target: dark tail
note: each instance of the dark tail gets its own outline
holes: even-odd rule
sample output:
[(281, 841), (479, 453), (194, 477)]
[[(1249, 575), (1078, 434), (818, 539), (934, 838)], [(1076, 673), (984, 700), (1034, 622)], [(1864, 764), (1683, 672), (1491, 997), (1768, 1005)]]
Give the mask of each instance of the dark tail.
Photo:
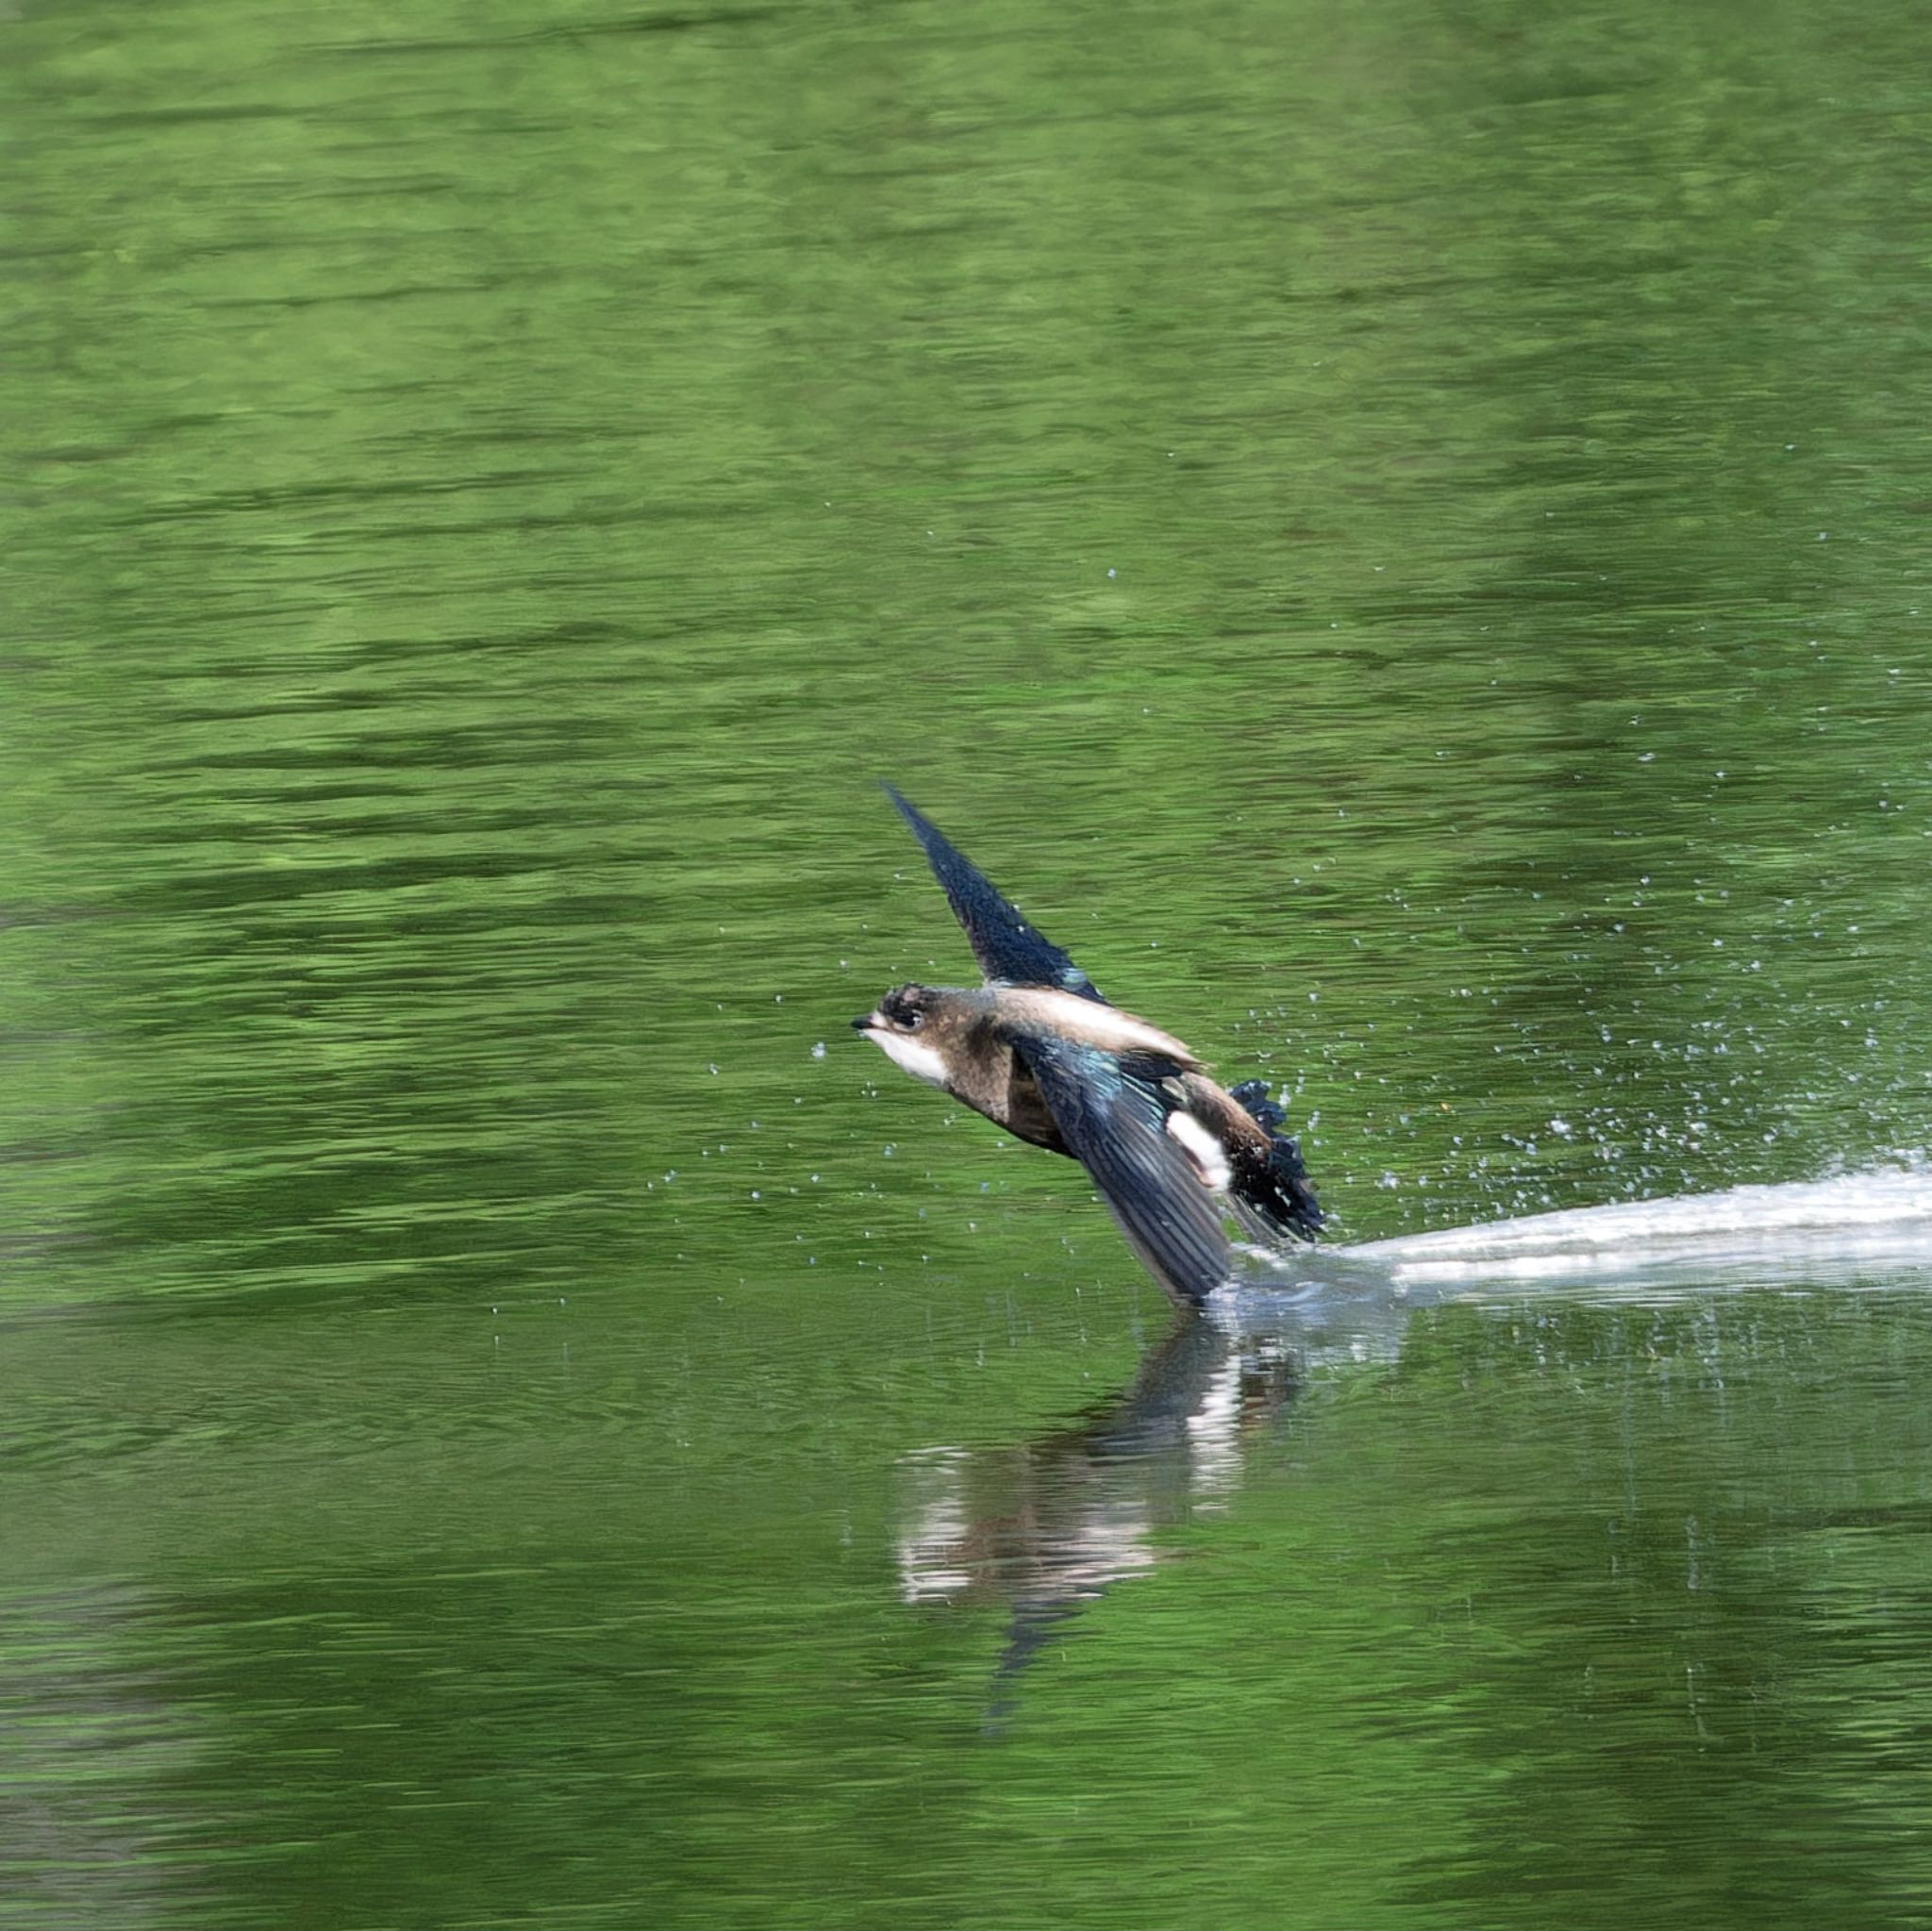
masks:
[(1249, 1210), (1265, 1232), (1276, 1240), (1291, 1238), (1310, 1241), (1317, 1240), (1324, 1218), (1312, 1186), (1296, 1139), (1278, 1130), (1286, 1123), (1286, 1111), (1270, 1097), (1266, 1081), (1257, 1078), (1231, 1089), (1231, 1095), (1268, 1135), (1272, 1149), (1266, 1161), (1238, 1162), (1231, 1188), (1239, 1206)]

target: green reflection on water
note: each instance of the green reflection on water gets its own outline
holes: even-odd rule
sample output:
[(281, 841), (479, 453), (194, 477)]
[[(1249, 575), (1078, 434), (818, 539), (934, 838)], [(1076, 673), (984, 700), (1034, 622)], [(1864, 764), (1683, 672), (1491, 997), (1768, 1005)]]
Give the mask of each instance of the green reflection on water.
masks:
[(894, 775), (1124, 1003), (1289, 1090), (1327, 1203), (1350, 1237), (1824, 1171), (1924, 1144), (1925, 584), (1924, 25), (1853, 12), (1357, 8), (612, 12), (575, 6), (121, 10), (20, 3), (0, 25), (13, 188), (0, 523), (8, 580), (0, 872), (0, 1282), (12, 1757), (3, 1922), (391, 1923), (1247, 1923), (1794, 1915), (1893, 1923), (1924, 1908), (1909, 1740), (1924, 1728), (1922, 1320), (1909, 1295), (1711, 1298), (1684, 1309), (1436, 1310), (1355, 1367), (1253, 1359), (1210, 1481), (1147, 1390), (1169, 1317), (1073, 1174), (889, 1081), (842, 1031), (885, 985), (966, 954), (872, 778)]
[[(872, 1348), (654, 1332), (621, 1305), (479, 1322), (291, 1318), (38, 1334), (14, 1355), (25, 1447), (40, 1446), (38, 1567), (10, 1581), (14, 1706), (26, 1730), (42, 1899), (88, 1895), (76, 1866), (194, 1922), (427, 1917), (453, 1923), (575, 1909), (601, 1923), (647, 1906), (698, 1922), (877, 1920), (908, 1909), (986, 1923), (1350, 1920), (1543, 1923), (1553, 1904), (1602, 1923), (1693, 1904), (1725, 1923), (1792, 1894), (1890, 1923), (1923, 1891), (1913, 1729), (1925, 1696), (1924, 1310), (1920, 1299), (1746, 1294), (1676, 1311), (1541, 1304), (1417, 1315), (1397, 1362), (1304, 1373), (1251, 1345), (1240, 1421), (1219, 1440), (1121, 1370), (1119, 1350), (1046, 1323), (972, 1367), (971, 1325)], [(1041, 1351), (1095, 1389), (1087, 1421), (1027, 1422)], [(135, 1440), (120, 1385), (134, 1373), (158, 1386)], [(693, 1386), (737, 1389), (728, 1410), (692, 1402)], [(893, 1393), (871, 1400), (860, 1352)]]

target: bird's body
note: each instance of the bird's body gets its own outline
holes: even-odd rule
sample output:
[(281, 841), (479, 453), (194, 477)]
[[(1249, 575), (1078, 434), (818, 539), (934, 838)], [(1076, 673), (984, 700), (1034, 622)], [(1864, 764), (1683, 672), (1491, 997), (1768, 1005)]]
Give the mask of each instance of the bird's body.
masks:
[(899, 987), (853, 1024), (907, 1072), (941, 1089), (1023, 1140), (1083, 1162), (1131, 1243), (1169, 1293), (1185, 1302), (1199, 1302), (1227, 1275), (1232, 1253), (1222, 1217), (1228, 1213), (1251, 1239), (1315, 1239), (1323, 1219), (1294, 1140), (1274, 1132), (1284, 1116), (1258, 1080), (1230, 1091), (1213, 1080), (1191, 1050), (1169, 1033), (1108, 1003), (1071, 958), (1029, 925), (981, 873), (895, 790), (886, 789), (921, 841), (987, 976), (980, 988)]

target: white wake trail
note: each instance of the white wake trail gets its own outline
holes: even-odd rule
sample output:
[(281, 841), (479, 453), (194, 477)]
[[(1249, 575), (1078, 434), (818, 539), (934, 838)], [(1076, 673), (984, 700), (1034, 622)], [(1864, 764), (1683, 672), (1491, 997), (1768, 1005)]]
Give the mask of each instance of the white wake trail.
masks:
[(1365, 1243), (1341, 1250), (1352, 1259), (1384, 1267), (1398, 1286), (1451, 1287), (1462, 1282), (1575, 1279), (1579, 1276), (1654, 1277), (1662, 1273), (1691, 1280), (1749, 1272), (1769, 1282), (1818, 1276), (1826, 1285), (1873, 1263), (1932, 1265), (1932, 1166), (1917, 1156), (1896, 1167), (1807, 1183), (1740, 1186), (1724, 1191), (1560, 1211)]

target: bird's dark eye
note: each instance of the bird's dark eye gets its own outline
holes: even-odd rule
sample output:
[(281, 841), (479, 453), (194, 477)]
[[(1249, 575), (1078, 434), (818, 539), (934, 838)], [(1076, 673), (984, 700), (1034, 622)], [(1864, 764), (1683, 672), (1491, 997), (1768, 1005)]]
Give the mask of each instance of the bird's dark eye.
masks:
[(916, 1008), (904, 1013), (901, 1023), (907, 1030), (918, 1030), (923, 1024), (924, 1014)]

